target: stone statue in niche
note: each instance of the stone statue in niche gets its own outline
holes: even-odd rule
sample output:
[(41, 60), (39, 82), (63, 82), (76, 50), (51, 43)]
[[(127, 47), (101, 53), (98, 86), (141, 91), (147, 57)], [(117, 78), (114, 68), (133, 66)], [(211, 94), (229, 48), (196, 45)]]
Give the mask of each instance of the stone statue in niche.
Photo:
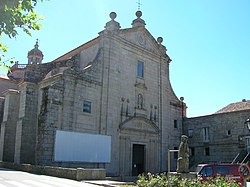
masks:
[(181, 142), (179, 146), (178, 154), (177, 167), (177, 173), (188, 173), (189, 171), (189, 152), (188, 141), (188, 137), (186, 135), (182, 135), (181, 138)]
[(142, 94), (138, 94), (138, 108), (141, 109), (143, 108), (143, 98)]

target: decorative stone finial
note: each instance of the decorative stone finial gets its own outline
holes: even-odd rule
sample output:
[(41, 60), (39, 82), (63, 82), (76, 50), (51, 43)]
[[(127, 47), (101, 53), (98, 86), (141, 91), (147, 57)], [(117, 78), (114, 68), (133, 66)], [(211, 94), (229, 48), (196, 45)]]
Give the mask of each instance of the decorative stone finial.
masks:
[(158, 37), (157, 40), (157, 41), (160, 45), (163, 41), (163, 38), (162, 37)]
[(111, 12), (109, 15), (111, 19), (111, 21), (107, 22), (105, 27), (106, 29), (107, 30), (112, 31), (116, 31), (120, 29), (120, 24), (114, 20), (117, 16), (118, 15), (114, 12)]
[(162, 53), (166, 55), (166, 51), (168, 50), (166, 48), (163, 44), (162, 46), (163, 38), (162, 37), (158, 37), (157, 40), (159, 48)]
[(110, 15), (109, 15), (112, 20), (114, 20), (117, 16), (117, 15), (115, 12), (111, 12)]
[(137, 19), (133, 20), (132, 25), (133, 29), (135, 27), (145, 27), (145, 25), (146, 25), (144, 20), (142, 18), (141, 20), (142, 12), (139, 10), (138, 10), (135, 15), (137, 16)]
[(142, 12), (141, 11), (137, 11), (135, 15), (138, 17), (136, 18), (140, 18), (142, 16)]

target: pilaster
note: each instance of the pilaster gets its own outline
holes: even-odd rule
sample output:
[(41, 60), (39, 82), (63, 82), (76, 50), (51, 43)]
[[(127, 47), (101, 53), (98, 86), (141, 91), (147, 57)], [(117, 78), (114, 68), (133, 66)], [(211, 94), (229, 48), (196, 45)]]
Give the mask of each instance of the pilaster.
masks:
[(33, 83), (25, 82), (24, 83), (20, 85), (19, 90), (20, 88), (20, 101), (19, 118), (16, 124), (16, 134), (15, 139), (16, 137), (15, 150), (15, 157), (14, 162), (19, 163), (27, 163), (34, 164), (35, 162), (35, 151), (36, 145), (37, 123), (37, 110), (38, 98), (37, 85)]
[(5, 101), (4, 108), (3, 121), (1, 125), (0, 149), (0, 160), (8, 162), (12, 162), (14, 161), (15, 143), (16, 127), (16, 123), (18, 118), (19, 106), (18, 108), (19, 98), (19, 92), (16, 90), (12, 90), (10, 89), (5, 92)]

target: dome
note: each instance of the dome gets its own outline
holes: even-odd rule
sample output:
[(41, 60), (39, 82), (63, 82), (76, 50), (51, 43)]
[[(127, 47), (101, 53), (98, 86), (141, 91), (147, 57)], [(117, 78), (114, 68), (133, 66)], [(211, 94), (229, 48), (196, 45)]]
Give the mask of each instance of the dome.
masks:
[(42, 51), (41, 51), (38, 49), (35, 48), (33, 49), (32, 50), (28, 52), (28, 56), (35, 55), (40, 56), (38, 57), (43, 57), (43, 55)]
[(37, 39), (35, 46), (34, 44), (34, 49), (30, 50), (28, 53), (28, 64), (41, 64), (42, 60), (43, 60), (43, 56), (44, 56), (41, 50), (38, 49), (39, 45), (38, 46), (38, 41)]

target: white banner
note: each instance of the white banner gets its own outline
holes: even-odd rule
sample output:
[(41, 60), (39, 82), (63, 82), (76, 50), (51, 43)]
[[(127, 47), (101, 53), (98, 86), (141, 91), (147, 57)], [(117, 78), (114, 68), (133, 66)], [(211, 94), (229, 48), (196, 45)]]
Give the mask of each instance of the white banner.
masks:
[(54, 160), (56, 161), (71, 162), (78, 162), (99, 163), (107, 163), (111, 162), (111, 136), (102, 135), (96, 134), (91, 134), (67, 131), (57, 130), (56, 133), (55, 143), (54, 156)]

